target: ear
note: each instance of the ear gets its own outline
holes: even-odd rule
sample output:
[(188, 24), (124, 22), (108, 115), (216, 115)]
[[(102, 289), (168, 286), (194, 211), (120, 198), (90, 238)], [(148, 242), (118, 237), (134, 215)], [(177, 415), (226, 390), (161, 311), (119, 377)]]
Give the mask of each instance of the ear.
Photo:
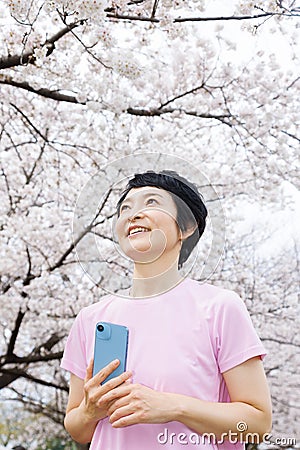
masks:
[(180, 240), (183, 241), (184, 241), (192, 235), (198, 227), (197, 223), (192, 225), (186, 230), (187, 231), (181, 232), (181, 236)]

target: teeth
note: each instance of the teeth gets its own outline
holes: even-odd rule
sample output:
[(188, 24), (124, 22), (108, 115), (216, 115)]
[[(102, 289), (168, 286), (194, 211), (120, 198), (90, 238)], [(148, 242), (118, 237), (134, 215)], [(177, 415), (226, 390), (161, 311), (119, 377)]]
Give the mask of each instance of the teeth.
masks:
[(131, 230), (130, 229), (129, 235), (136, 234), (134, 233), (149, 231), (147, 228), (139, 227), (137, 227), (135, 228)]

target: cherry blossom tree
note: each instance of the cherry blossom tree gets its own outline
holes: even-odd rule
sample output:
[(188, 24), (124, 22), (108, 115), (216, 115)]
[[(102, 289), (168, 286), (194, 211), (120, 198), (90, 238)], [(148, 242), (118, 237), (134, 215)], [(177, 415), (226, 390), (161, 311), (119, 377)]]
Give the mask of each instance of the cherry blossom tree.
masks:
[[(75, 249), (87, 247), (88, 239), (96, 236), (103, 248), (112, 243), (108, 230), (114, 217), (112, 208), (118, 192), (113, 190), (103, 197), (97, 212), (87, 225), (73, 231), (74, 210), (79, 195), (92, 177), (107, 173), (105, 167), (117, 158), (150, 152), (184, 158), (204, 173), (214, 189), (207, 194), (208, 207), (216, 202), (215, 193), (222, 204), (226, 219), (226, 244), (223, 259), (209, 280), (238, 291), (247, 304), (257, 328), (269, 352), (265, 363), (274, 401), (274, 434), (295, 436), (300, 403), (295, 391), (299, 354), (297, 296), (299, 272), (299, 236), (296, 229), (287, 229), (286, 220), (296, 220), (291, 213), (296, 207), (296, 194), (291, 197), (286, 192), (297, 188), (297, 161), (299, 145), (299, 25), (300, 5), (291, 0), (225, 2), (197, 0), (127, 0), (105, 1), (50, 0), (31, 2), (4, 0), (0, 14), (1, 26), (0, 84), (1, 208), (0, 237), (1, 334), (0, 385), (7, 405), (25, 405), (28, 412), (37, 418), (30, 425), (43, 440), (48, 430), (65, 437), (62, 424), (68, 389), (68, 377), (59, 367), (66, 335), (75, 316), (82, 307), (96, 301), (106, 293), (105, 282), (110, 277), (106, 261), (97, 284), (82, 269)], [(130, 270), (119, 258), (112, 262), (125, 274)], [(285, 232), (289, 237), (286, 242), (269, 253), (275, 242), (282, 242)], [(275, 218), (279, 230), (270, 232)], [(191, 274), (197, 279), (201, 279), (195, 267)], [(261, 210), (268, 219), (261, 221)], [(245, 222), (245, 211), (252, 211), (248, 217)], [(31, 449), (40, 442), (31, 442)]]

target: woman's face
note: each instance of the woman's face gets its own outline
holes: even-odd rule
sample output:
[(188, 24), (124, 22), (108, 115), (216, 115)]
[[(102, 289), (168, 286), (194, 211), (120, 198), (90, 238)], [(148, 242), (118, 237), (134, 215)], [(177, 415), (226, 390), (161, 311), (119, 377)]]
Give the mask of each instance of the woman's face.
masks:
[(136, 262), (145, 263), (149, 263), (155, 261), (163, 255), (167, 255), (171, 257), (177, 258), (179, 254), (181, 246), (181, 233), (176, 220), (177, 214), (177, 209), (174, 201), (170, 193), (161, 188), (146, 186), (144, 187), (131, 189), (120, 206), (120, 213), (116, 223), (116, 231), (121, 249), (128, 257)]

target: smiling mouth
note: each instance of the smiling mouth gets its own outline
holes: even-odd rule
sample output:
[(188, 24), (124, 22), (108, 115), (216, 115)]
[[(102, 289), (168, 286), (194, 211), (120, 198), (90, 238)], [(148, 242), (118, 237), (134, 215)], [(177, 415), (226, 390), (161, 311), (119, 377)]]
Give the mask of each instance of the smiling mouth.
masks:
[(151, 231), (150, 229), (142, 227), (137, 227), (130, 230), (128, 235), (129, 237), (135, 235)]

